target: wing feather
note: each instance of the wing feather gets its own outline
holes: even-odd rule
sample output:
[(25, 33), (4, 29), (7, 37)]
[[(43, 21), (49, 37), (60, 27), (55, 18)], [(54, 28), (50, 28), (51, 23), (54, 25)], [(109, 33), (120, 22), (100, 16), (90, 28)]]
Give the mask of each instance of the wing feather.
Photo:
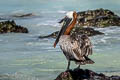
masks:
[[(77, 41), (74, 41), (74, 43), (73, 43), (75, 48), (73, 50), (75, 55), (76, 54), (78, 56), (79, 60), (82, 60), (83, 58), (83, 56), (87, 56), (92, 54), (92, 45), (90, 40), (88, 36), (84, 35), (78, 35), (75, 40)], [(77, 42), (77, 44), (75, 44), (75, 42)], [(78, 47), (75, 47), (76, 46)]]

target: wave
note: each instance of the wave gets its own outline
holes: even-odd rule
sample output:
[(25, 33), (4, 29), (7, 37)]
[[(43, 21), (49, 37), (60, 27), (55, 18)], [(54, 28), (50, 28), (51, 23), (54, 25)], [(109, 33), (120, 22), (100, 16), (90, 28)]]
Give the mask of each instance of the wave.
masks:
[(120, 75), (120, 70), (112, 70), (114, 71), (110, 70), (112, 71), (98, 71), (98, 72), (106, 74), (108, 76), (116, 75)]
[(16, 10), (11, 12), (11, 14), (21, 13), (25, 13), (25, 11), (21, 9), (22, 10)]
[(120, 41), (120, 27), (116, 26), (110, 26), (112, 27), (102, 28), (95, 28), (95, 29), (100, 31), (106, 34), (104, 35), (100, 35), (92, 37), (91, 38), (91, 42), (92, 40), (94, 50), (98, 52), (105, 51), (107, 50), (110, 51), (114, 49), (115, 50), (118, 48), (116, 47), (120, 47), (119, 43)]
[(57, 20), (47, 20), (49, 21), (44, 21), (37, 24), (36, 25), (36, 26), (40, 26), (44, 25), (47, 26), (60, 27), (59, 22), (58, 24)]
[(56, 11), (59, 13), (65, 14), (67, 11), (61, 10)]
[(0, 80), (40, 80), (38, 78), (28, 75), (23, 74), (19, 72), (19, 73), (12, 74), (8, 74), (0, 75)]
[(94, 28), (97, 30), (101, 31), (105, 33), (112, 33), (116, 31), (118, 31), (116, 32), (120, 31), (120, 27), (118, 26), (109, 26), (111, 27), (101, 28)]

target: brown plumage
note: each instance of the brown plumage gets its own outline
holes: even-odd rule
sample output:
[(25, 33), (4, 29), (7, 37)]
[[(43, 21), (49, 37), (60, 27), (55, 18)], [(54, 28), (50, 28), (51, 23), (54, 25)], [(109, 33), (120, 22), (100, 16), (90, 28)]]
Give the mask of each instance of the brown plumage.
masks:
[[(66, 57), (68, 61), (68, 65), (67, 69), (69, 69), (70, 63), (70, 61), (75, 61), (76, 64), (80, 64), (79, 65), (80, 68), (80, 65), (91, 64), (92, 64), (95, 62), (88, 58), (89, 57), (87, 56), (92, 54), (92, 45), (90, 40), (87, 35), (83, 34), (79, 34), (78, 36), (78, 34), (74, 34), (70, 35), (70, 32), (73, 28), (76, 23), (77, 19), (77, 13), (75, 12), (71, 12), (67, 13), (67, 15), (68, 19), (71, 18), (72, 18), (72, 20), (66, 20), (65, 22), (63, 19), (63, 25), (57, 38), (54, 44), (54, 48), (59, 41), (59, 43), (60, 47)], [(67, 22), (67, 21), (69, 21), (68, 25)]]

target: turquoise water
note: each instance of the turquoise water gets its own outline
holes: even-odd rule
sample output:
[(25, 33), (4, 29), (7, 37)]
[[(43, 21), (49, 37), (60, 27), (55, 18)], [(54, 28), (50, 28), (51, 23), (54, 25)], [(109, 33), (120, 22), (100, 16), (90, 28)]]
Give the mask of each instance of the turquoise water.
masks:
[[(51, 80), (55, 79), (57, 75), (66, 69), (67, 63), (67, 62), (59, 47), (53, 48), (53, 45), (54, 39), (38, 39), (39, 34), (40, 35), (45, 35), (50, 34), (50, 33), (60, 29), (60, 25), (57, 22), (64, 16), (67, 11), (75, 10), (78, 11), (82, 11), (90, 9), (103, 8), (109, 9), (113, 11), (117, 14), (120, 15), (120, 1), (118, 0), (99, 0), (101, 1), (95, 0), (29, 0), (6, 0), (0, 1), (0, 17), (7, 19), (15, 19), (16, 23), (20, 25), (22, 25), (28, 28), (29, 30), (29, 34), (9, 33), (0, 35), (0, 80)], [(95, 62), (95, 64), (82, 66), (82, 68), (85, 68), (94, 70), (94, 71), (106, 73), (108, 75), (120, 75), (120, 58), (119, 60), (120, 54), (120, 28), (116, 26), (112, 26), (108, 28), (102, 28), (96, 29), (105, 33), (105, 35), (103, 35), (91, 37), (91, 42), (92, 40), (94, 50), (94, 54), (90, 56)], [(36, 16), (34, 17), (22, 18), (16, 18), (12, 16), (18, 14), (23, 14), (25, 13), (32, 13)], [(71, 68), (75, 68), (76, 66), (73, 61)]]

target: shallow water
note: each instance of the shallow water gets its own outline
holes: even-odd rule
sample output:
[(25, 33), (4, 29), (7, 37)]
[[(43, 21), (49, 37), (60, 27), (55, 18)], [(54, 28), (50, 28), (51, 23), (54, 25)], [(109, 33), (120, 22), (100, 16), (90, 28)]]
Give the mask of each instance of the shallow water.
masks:
[[(64, 16), (67, 11), (75, 10), (78, 11), (82, 11), (90, 9), (101, 8), (105, 8), (109, 9), (113, 11), (117, 14), (120, 15), (120, 2), (119, 0), (113, 1), (115, 0), (99, 0), (101, 1), (93, 0), (63, 0), (30, 0), (32, 1), (24, 0), (8, 0), (8, 2), (7, 3), (5, 0), (0, 2), (0, 17), (7, 19), (15, 19), (16, 23), (20, 25), (22, 25), (28, 28), (29, 30), (29, 34), (13, 33), (1, 34), (0, 37), (0, 80), (53, 80), (58, 74), (66, 69), (67, 63), (67, 62), (58, 45), (54, 50), (53, 45), (54, 39), (48, 38), (50, 39), (38, 39), (39, 34), (40, 35), (45, 35), (50, 34), (50, 33), (60, 29), (60, 25), (57, 22)], [(119, 50), (120, 44), (120, 28), (116, 26), (112, 26), (108, 28), (102, 28), (96, 29), (105, 33), (105, 35), (103, 35), (91, 37), (91, 42), (92, 40), (94, 50), (94, 54), (90, 56), (95, 62), (95, 64), (82, 66), (82, 68), (92, 69), (93, 70), (98, 72), (102, 72), (108, 75), (120, 75), (120, 58), (119, 60), (120, 52), (120, 48)], [(36, 16), (34, 17), (22, 18), (16, 18), (11, 15), (20, 14), (28, 13), (32, 13)], [(73, 61), (71, 68), (75, 68), (76, 66)]]

